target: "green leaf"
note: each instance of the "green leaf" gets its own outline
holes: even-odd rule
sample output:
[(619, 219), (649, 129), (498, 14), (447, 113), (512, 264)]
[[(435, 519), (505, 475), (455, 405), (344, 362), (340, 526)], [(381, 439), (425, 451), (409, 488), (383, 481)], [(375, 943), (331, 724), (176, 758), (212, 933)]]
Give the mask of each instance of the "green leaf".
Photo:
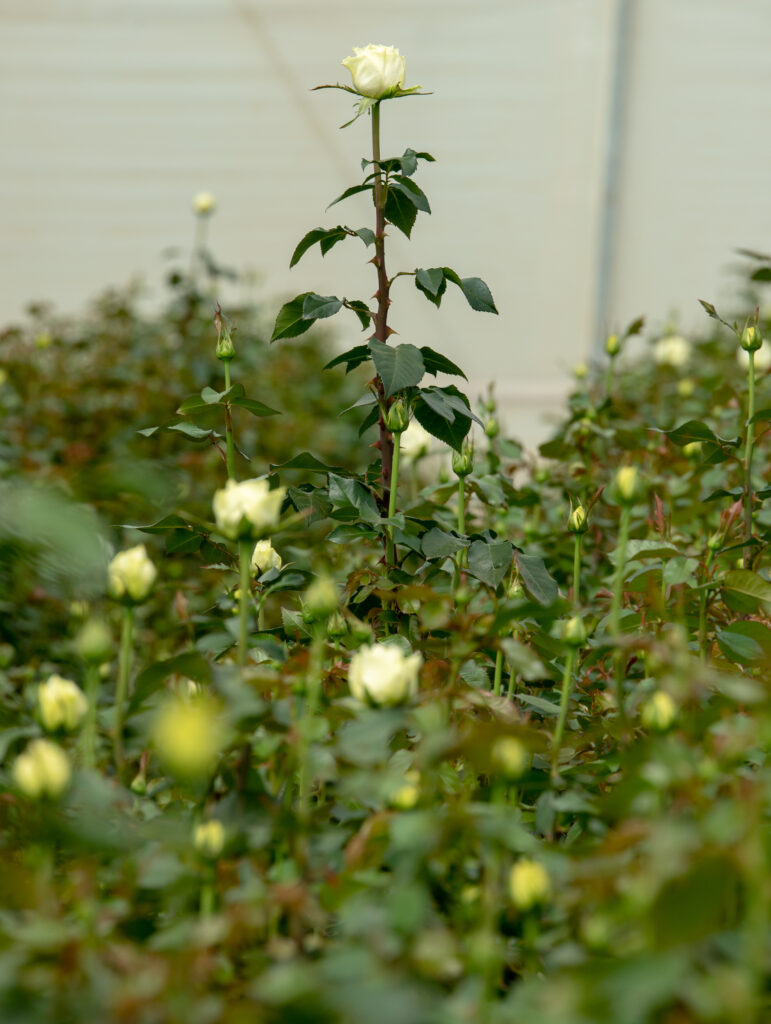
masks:
[(375, 233), (370, 228), (365, 227), (355, 230), (355, 234), (368, 246), (375, 244)]
[(727, 573), (722, 584), (724, 590), (732, 591), (754, 599), (758, 601), (771, 602), (771, 583), (751, 570), (737, 569)]
[(327, 208), (328, 209), (345, 199), (364, 191), (372, 191), (373, 187), (374, 187), (372, 183), (367, 183), (360, 185), (351, 187), (347, 189), (331, 203)]
[(322, 318), (327, 318), (337, 313), (343, 307), (343, 300), (333, 296), (321, 296), (315, 293), (310, 293), (306, 295), (303, 305), (302, 317), (306, 320), (314, 320)]
[(549, 673), (534, 650), (513, 637), (504, 637), (499, 640), (507, 662), (511, 671), (527, 682), (535, 682), (549, 677)]
[(303, 318), (303, 311), (305, 299), (313, 293), (301, 293), (281, 308), (277, 317), (271, 337), (271, 343), (276, 340), (298, 336), (309, 330), (313, 322)]
[(452, 407), (443, 395), (432, 393), (430, 389), (421, 390), (421, 396), (423, 400), (435, 413), (450, 423), (453, 423), (455, 419), (455, 413)]
[(760, 663), (771, 658), (771, 630), (762, 623), (752, 620), (740, 621), (723, 630), (717, 630), (717, 636), (718, 644), (723, 654), (731, 660), (743, 665), (750, 665)]
[(532, 707), (541, 714), (547, 716), (557, 716), (560, 710), (559, 705), (545, 699), (537, 695), (520, 692), (514, 695), (515, 700)]
[(458, 416), (470, 418), (483, 427), (482, 421), (471, 410), (466, 396), (451, 385), (447, 387), (441, 388), (435, 385), (433, 385), (426, 389), (421, 389), (421, 393), (424, 397), (427, 392), (436, 395), (441, 395)]
[(468, 553), (468, 569), (471, 575), (491, 587), (497, 587), (508, 571), (511, 564), (514, 549), (512, 544), (508, 541), (494, 541), (474, 540), (469, 548)]
[(439, 307), (441, 303), (441, 299), (446, 290), (446, 279), (442, 268), (432, 268), (426, 269), (422, 268), (415, 271), (415, 285), (433, 304)]
[(411, 344), (392, 346), (373, 339), (368, 343), (376, 369), (383, 382), (386, 398), (405, 388), (417, 385), (425, 374), (425, 368), (420, 350)]
[(305, 451), (300, 453), (284, 463), (278, 464), (271, 464), (270, 469), (271, 472), (290, 469), (303, 470), (313, 472), (333, 473), (343, 476), (350, 476), (349, 472), (343, 468), (330, 465), (321, 461), (310, 452)]
[(395, 190), (403, 195), (419, 210), (430, 214), (431, 212), (428, 200), (424, 193), (416, 183), (406, 176), (395, 175), (390, 178), (389, 185), (389, 190)]
[(456, 284), (462, 291), (472, 309), (485, 312), (498, 313), (490, 290), (482, 279), (475, 277), (461, 279), (457, 273), (450, 268), (444, 266), (443, 271), (446, 278)]
[(675, 445), (682, 446), (693, 441), (707, 442), (719, 446), (723, 445), (738, 447), (741, 443), (741, 438), (728, 439), (717, 436), (706, 424), (700, 421), (691, 420), (672, 430), (662, 431)]
[(205, 429), (191, 423), (180, 422), (169, 426), (168, 429), (179, 432), (194, 440), (200, 440), (212, 438), (220, 438), (220, 434), (210, 429)]
[(516, 551), (515, 557), (523, 584), (535, 600), (543, 606), (548, 606), (556, 600), (558, 595), (558, 587), (556, 582), (549, 574), (541, 557)]
[[(467, 414), (456, 414), (452, 423), (440, 415), (425, 401), (421, 391), (413, 410), (416, 419), (428, 432), (455, 450), (460, 451), (464, 439), (471, 428), (472, 416), (470, 411), (466, 406)], [(463, 396), (453, 384), (443, 388), (435, 388), (427, 389), (434, 393), (438, 392), (445, 395), (452, 394), (462, 400)]]
[(347, 233), (341, 225), (334, 228), (328, 229), (320, 227), (308, 232), (298, 244), (292, 256), (290, 263), (290, 269), (296, 265), (305, 253), (316, 243), (321, 243), (322, 256), (335, 244), (345, 238)]
[(465, 374), (459, 367), (446, 357), (427, 346), (422, 346), (420, 350), (423, 357), (426, 372), (435, 375), (440, 372), (462, 377), (466, 380), (468, 380)]
[(139, 674), (136, 680), (132, 697), (129, 706), (129, 713), (135, 711), (171, 675), (178, 675), (189, 678), (197, 682), (207, 684), (211, 683), (211, 666), (208, 660), (199, 653), (190, 651), (151, 665)]
[(358, 511), (362, 519), (371, 522), (379, 520), (380, 514), (375, 500), (371, 492), (359, 481), (350, 477), (340, 477), (330, 473), (329, 480), (329, 497), (333, 505), (340, 507), (352, 506)]
[(669, 586), (678, 585), (687, 583), (693, 586), (697, 585), (696, 573), (700, 563), (695, 559), (680, 555), (676, 555), (667, 561), (663, 570), (663, 579), (665, 584)]
[(384, 208), (385, 218), (409, 238), (417, 215), (416, 206), (400, 191), (389, 189)]
[(231, 400), (230, 404), (246, 410), (256, 417), (264, 417), (282, 414), (280, 412), (258, 401), (245, 397), (238, 397)]
[(351, 309), (359, 319), (363, 330), (366, 330), (371, 324), (373, 320), (373, 316), (367, 304), (361, 300), (346, 300), (345, 304), (347, 308)]
[(430, 559), (451, 556), (467, 546), (465, 542), (453, 534), (441, 530), (434, 526), (422, 537), (421, 545), (424, 556)]
[(368, 345), (364, 344), (352, 348), (330, 360), (323, 368), (327, 370), (344, 363), (346, 364), (346, 374), (373, 356)]

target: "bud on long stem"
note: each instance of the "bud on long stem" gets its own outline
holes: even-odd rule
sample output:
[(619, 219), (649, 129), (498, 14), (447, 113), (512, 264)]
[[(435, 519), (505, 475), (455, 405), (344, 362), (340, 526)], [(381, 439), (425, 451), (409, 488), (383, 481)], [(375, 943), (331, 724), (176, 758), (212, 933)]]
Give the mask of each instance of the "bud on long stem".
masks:
[[(385, 263), (385, 190), (380, 167), (380, 103), (376, 102), (371, 109), (372, 129), (372, 149), (375, 175), (374, 182), (374, 202), (376, 215), (375, 238), (375, 263), (378, 279), (378, 289), (376, 295), (378, 304), (376, 316), (374, 337), (380, 342), (387, 343), (388, 334), (387, 317), (390, 302), (389, 293), (390, 287)], [(381, 465), (382, 469), (383, 502), (386, 508), (390, 506), (390, 498), (393, 452), (393, 438), (386, 425), (382, 411), (387, 403), (383, 381), (378, 374), (376, 385), (381, 412), (379, 420)]]

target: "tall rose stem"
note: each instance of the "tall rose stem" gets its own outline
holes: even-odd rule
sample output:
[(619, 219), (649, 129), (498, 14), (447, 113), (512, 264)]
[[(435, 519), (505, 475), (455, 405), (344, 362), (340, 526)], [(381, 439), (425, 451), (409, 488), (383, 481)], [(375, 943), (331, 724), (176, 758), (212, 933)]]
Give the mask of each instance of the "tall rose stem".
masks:
[[(225, 412), (226, 434), (226, 454), (228, 479), (236, 480), (234, 446), (231, 408), (228, 401), (224, 407)], [(225, 384), (226, 390), (230, 390), (231, 384), (230, 364), (229, 361), (224, 361)]]
[(248, 628), (248, 612), (251, 580), (250, 573), (250, 541), (241, 539), (239, 544), (240, 593), (239, 598), (239, 621), (238, 666), (243, 669), (246, 665)]
[[(744, 496), (745, 506), (745, 539), (748, 543), (752, 537), (753, 497), (751, 478), (755, 425), (752, 421), (755, 413), (755, 394), (754, 351), (748, 351), (749, 366), (748, 373), (748, 396), (747, 419), (745, 450), (745, 492)], [(752, 548), (747, 546), (744, 553), (744, 564), (747, 569), (752, 562)]]
[(572, 687), (573, 669), (576, 652), (575, 648), (571, 646), (568, 651), (562, 684), (560, 708), (558, 719), (552, 743), (551, 771), (554, 778), (558, 775), (559, 756), (567, 717), (570, 695)]
[(95, 755), (96, 721), (100, 679), (99, 672), (99, 666), (89, 661), (86, 670), (86, 692), (88, 707), (81, 740), (81, 748), (84, 767), (90, 768), (94, 767), (96, 759)]
[[(391, 473), (391, 485), (389, 494), (388, 513), (388, 518), (392, 519), (396, 512), (396, 504), (398, 488), (398, 482), (400, 459), (400, 434), (395, 434), (393, 444), (393, 453)], [(387, 560), (389, 568), (395, 565), (395, 546), (393, 525), (389, 524), (387, 528)]]
[[(376, 216), (374, 261), (377, 270), (378, 286), (374, 338), (383, 343), (387, 343), (388, 335), (387, 315), (390, 302), (389, 294), (390, 284), (387, 275), (385, 261), (385, 189), (380, 166), (380, 103), (376, 102), (371, 109), (372, 129), (372, 147), (374, 170), (374, 201)], [(381, 456), (382, 478), (382, 499), (385, 506), (390, 508), (390, 498), (393, 452), (393, 437), (386, 427), (383, 411), (388, 407), (382, 380), (378, 374), (376, 381), (377, 395), (381, 410), (379, 421), (379, 447)]]
[[(623, 595), (623, 585), (631, 516), (631, 506), (625, 503), (622, 507), (617, 552), (617, 563), (610, 619), (610, 631), (618, 644), (620, 636), (620, 617)], [(623, 656), (621, 651), (617, 650), (614, 659), (616, 693), (619, 715), (622, 721), (626, 718), (623, 700)]]
[(579, 533), (574, 533), (574, 540), (573, 579), (573, 599), (572, 604), (574, 612), (578, 610), (580, 603), (580, 586), (581, 564), (581, 541), (582, 535)]
[(131, 668), (134, 618), (134, 606), (126, 604), (123, 609), (121, 644), (119, 658), (118, 679), (115, 706), (114, 733), (113, 744), (115, 766), (119, 777), (122, 773), (124, 766), (123, 731), (124, 707), (128, 693), (128, 688)]

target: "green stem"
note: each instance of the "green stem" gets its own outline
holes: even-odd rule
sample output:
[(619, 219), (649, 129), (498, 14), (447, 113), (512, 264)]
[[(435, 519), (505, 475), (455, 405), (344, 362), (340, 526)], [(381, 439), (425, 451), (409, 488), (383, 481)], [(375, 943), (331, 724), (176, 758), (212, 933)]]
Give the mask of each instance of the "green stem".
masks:
[(558, 775), (558, 769), (559, 757), (567, 715), (572, 686), (573, 670), (576, 652), (575, 647), (569, 647), (563, 678), (559, 715), (552, 743), (552, 750), (551, 769), (553, 778)]
[[(747, 423), (745, 449), (745, 492), (744, 496), (745, 506), (745, 540), (749, 542), (752, 537), (753, 496), (752, 489), (752, 462), (755, 426), (752, 420), (755, 413), (755, 394), (754, 351), (749, 351)], [(752, 548), (746, 547), (744, 555), (744, 564), (747, 569), (750, 565), (752, 560)]]
[[(706, 660), (706, 623), (707, 591), (706, 587), (700, 592), (699, 603), (699, 645), (700, 657), (702, 661)], [(710, 548), (708, 551), (704, 576), (702, 583), (704, 585), (709, 581), (709, 572), (714, 555), (714, 551)]]
[(614, 366), (615, 360), (611, 356), (606, 370), (605, 381), (605, 393), (606, 399), (610, 399), (612, 390), (614, 378)]
[(496, 653), (496, 657), (494, 675), (493, 692), (495, 696), (499, 696), (501, 691), (502, 678), (503, 662), (504, 658), (503, 651), (500, 647)]
[(572, 604), (574, 612), (578, 610), (580, 603), (580, 586), (581, 564), (581, 553), (582, 535), (577, 532), (574, 536), (573, 580), (573, 599)]
[[(230, 404), (226, 403), (224, 407), (225, 413), (226, 435), (226, 453), (228, 478), (236, 481), (235, 460), (235, 455), (232, 424), (232, 417)], [(227, 359), (224, 363), (225, 383), (226, 390), (230, 390), (231, 384), (230, 363)]]
[(239, 627), (238, 662), (239, 668), (245, 668), (247, 658), (248, 616), (249, 600), (251, 583), (250, 562), (250, 542), (246, 540), (239, 540), (239, 547), (240, 588), (239, 603)]
[(299, 818), (304, 827), (308, 824), (310, 814), (311, 767), (310, 758), (310, 735), (313, 721), (318, 711), (321, 692), (323, 657), (326, 634), (324, 625), (316, 623), (310, 650), (310, 656), (303, 713), (299, 726), (298, 758), (299, 762)]
[(95, 751), (96, 737), (96, 724), (97, 708), (100, 684), (99, 666), (89, 662), (86, 669), (86, 693), (88, 704), (88, 708), (81, 738), (81, 747), (83, 764), (87, 768), (93, 768), (96, 761)]
[(199, 913), (201, 918), (205, 918), (211, 916), (214, 912), (215, 898), (214, 887), (208, 879), (202, 884), (200, 896), (200, 908)]
[[(622, 508), (617, 551), (617, 564), (610, 620), (610, 632), (618, 643), (620, 635), (620, 617), (623, 595), (623, 585), (631, 516), (631, 506), (625, 503)], [(622, 651), (618, 648), (614, 658), (614, 671), (619, 718), (626, 719), (623, 698), (623, 667), (624, 661)]]
[[(396, 507), (400, 458), (400, 447), (401, 433), (395, 433), (394, 437), (391, 473), (391, 485), (389, 495), (388, 516), (391, 520), (396, 512)], [(393, 526), (389, 524), (387, 528), (388, 546), (388, 566), (389, 570), (395, 565), (395, 546), (393, 534)]]
[(119, 777), (122, 775), (124, 767), (123, 733), (124, 708), (128, 693), (132, 656), (134, 616), (134, 609), (132, 605), (125, 605), (123, 611), (121, 643), (119, 657), (118, 680), (115, 705), (114, 734), (114, 761)]

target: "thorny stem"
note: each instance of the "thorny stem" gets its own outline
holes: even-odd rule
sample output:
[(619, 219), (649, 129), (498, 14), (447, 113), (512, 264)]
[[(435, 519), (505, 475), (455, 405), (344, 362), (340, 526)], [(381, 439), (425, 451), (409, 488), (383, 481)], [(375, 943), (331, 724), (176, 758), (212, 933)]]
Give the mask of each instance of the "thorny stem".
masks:
[[(374, 338), (383, 343), (387, 342), (389, 332), (387, 322), (388, 309), (390, 304), (389, 292), (390, 286), (385, 263), (385, 204), (386, 192), (381, 172), (380, 161), (380, 103), (376, 102), (371, 109), (372, 129), (372, 147), (374, 171), (374, 201), (376, 216), (375, 239), (375, 256), (373, 260), (377, 270), (378, 288), (376, 295), (378, 305), (375, 320)], [(390, 499), (393, 453), (393, 438), (386, 426), (383, 411), (388, 407), (382, 380), (378, 374), (376, 381), (377, 395), (381, 411), (379, 419), (379, 447), (381, 456), (383, 499), (384, 507), (390, 507)]]
[[(392, 519), (396, 511), (396, 503), (398, 486), (400, 448), (400, 434), (394, 435), (392, 467), (391, 474), (391, 488), (389, 493), (388, 518)], [(395, 564), (395, 546), (393, 534), (393, 525), (387, 526), (387, 560), (389, 569)]]

